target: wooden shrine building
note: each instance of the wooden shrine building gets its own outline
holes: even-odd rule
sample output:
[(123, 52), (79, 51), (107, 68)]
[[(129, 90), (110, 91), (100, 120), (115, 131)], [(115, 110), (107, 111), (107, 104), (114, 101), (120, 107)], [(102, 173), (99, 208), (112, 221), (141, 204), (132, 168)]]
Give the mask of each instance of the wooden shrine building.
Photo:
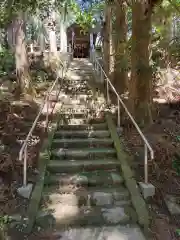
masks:
[(70, 44), (73, 49), (75, 59), (76, 58), (85, 58), (89, 56), (90, 44), (90, 32), (86, 32), (77, 24), (75, 23), (68, 27), (67, 32), (67, 37), (68, 45)]

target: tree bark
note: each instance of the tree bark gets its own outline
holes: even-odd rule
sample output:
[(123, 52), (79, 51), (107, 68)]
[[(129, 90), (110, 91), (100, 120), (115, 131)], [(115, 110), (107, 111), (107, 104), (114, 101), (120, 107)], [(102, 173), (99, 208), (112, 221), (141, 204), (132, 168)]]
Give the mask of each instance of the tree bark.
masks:
[(115, 3), (115, 28), (116, 32), (115, 41), (115, 54), (114, 59), (115, 57), (114, 76), (114, 85), (118, 93), (120, 94), (124, 93), (126, 89), (127, 77), (127, 63), (128, 65), (126, 53), (127, 35), (127, 31), (126, 12), (126, 8), (125, 1), (123, 0), (119, 0), (121, 1), (116, 0)]
[(108, 72), (109, 76), (109, 77), (112, 83), (113, 83), (114, 79), (114, 71), (115, 57), (114, 40), (114, 26), (112, 18), (114, 17), (113, 15), (114, 11), (112, 10), (114, 10), (112, 5), (110, 6), (109, 7), (109, 31), (108, 29), (109, 33), (109, 74)]
[(145, 15), (144, 14), (145, 5), (145, 1), (135, 0), (137, 1), (133, 1), (132, 12), (132, 41), (131, 64), (131, 80), (129, 86), (129, 95), (131, 112), (139, 123), (144, 124), (150, 123), (152, 119), (151, 118), (151, 108), (152, 100), (151, 96), (152, 88), (152, 72), (149, 59), (150, 57), (150, 47), (152, 26), (151, 25), (151, 12)]
[(43, 53), (45, 49), (45, 37), (43, 33), (40, 33), (39, 41), (40, 47), (40, 51)]
[(50, 46), (50, 51), (51, 53), (56, 54), (57, 52), (57, 47), (56, 38), (56, 34), (54, 29), (51, 29), (49, 32)]
[(103, 28), (103, 57), (104, 67), (106, 74), (109, 74), (109, 64), (110, 48), (109, 37), (110, 21), (110, 9), (108, 5), (106, 3), (105, 8), (105, 20)]
[[(52, 54), (52, 55), (56, 56), (57, 54), (57, 46), (56, 31), (56, 24), (55, 13), (54, 9), (52, 9), (51, 10), (51, 15), (49, 25), (49, 33), (50, 47), (50, 51)], [(53, 0), (52, 4), (54, 4), (54, 0)], [(52, 7), (54, 8), (54, 6)]]
[(64, 17), (62, 16), (60, 24), (60, 48), (61, 52), (67, 52), (67, 31), (64, 20)]
[(15, 21), (16, 28), (16, 32), (15, 36), (16, 36), (15, 46), (15, 50), (16, 68), (16, 72), (18, 84), (18, 89), (20, 94), (31, 94), (34, 92), (33, 91), (30, 74), (29, 71), (29, 65), (26, 47), (25, 36), (24, 29), (24, 25), (23, 14), (19, 14)]

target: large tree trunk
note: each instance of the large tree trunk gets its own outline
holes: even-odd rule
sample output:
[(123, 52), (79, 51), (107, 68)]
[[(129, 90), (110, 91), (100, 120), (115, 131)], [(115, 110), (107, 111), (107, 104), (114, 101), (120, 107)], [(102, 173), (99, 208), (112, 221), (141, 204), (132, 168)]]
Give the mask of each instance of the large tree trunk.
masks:
[(127, 57), (126, 52), (127, 36), (127, 32), (126, 13), (126, 8), (125, 1), (123, 0), (119, 0), (121, 1), (116, 0), (115, 3), (115, 28), (116, 32), (115, 43), (115, 57), (114, 76), (114, 85), (119, 94), (123, 94), (126, 89), (127, 77)]
[(114, 80), (114, 63), (115, 57), (114, 40), (114, 27), (113, 20), (112, 20), (114, 16), (113, 13), (114, 13), (113, 10), (114, 10), (112, 5), (110, 5), (109, 8), (109, 77), (112, 83)]
[(110, 50), (109, 35), (110, 25), (110, 21), (111, 9), (110, 8), (106, 3), (105, 8), (105, 20), (103, 28), (103, 57), (104, 67), (106, 74), (109, 74), (109, 62)]
[(40, 51), (43, 52), (44, 52), (45, 48), (45, 37), (43, 33), (40, 33), (39, 41), (40, 47)]
[[(56, 56), (57, 54), (57, 46), (56, 31), (56, 24), (55, 13), (54, 9), (51, 9), (51, 15), (49, 25), (49, 35), (50, 47), (50, 51), (52, 55)], [(54, 0), (53, 3), (54, 5)]]
[(137, 121), (143, 124), (151, 122), (151, 105), (152, 101), (151, 96), (152, 96), (151, 92), (152, 88), (152, 72), (149, 60), (150, 56), (150, 52), (151, 28), (151, 12), (145, 15), (144, 12), (146, 2), (137, 0), (133, 1), (132, 12), (132, 42), (131, 63), (132, 67), (131, 72), (131, 81), (129, 85), (129, 91), (130, 105), (132, 113), (135, 117)]
[(60, 48), (61, 52), (67, 52), (67, 31), (64, 20), (63, 19), (63, 15), (60, 23)]
[(24, 29), (24, 25), (23, 14), (19, 14), (19, 15), (16, 19), (16, 31), (15, 52), (16, 66), (16, 70), (18, 85), (18, 89), (20, 94), (32, 94), (33, 92), (32, 84), (31, 83), (31, 79), (29, 71), (29, 65), (27, 53), (26, 48), (25, 36)]
[(57, 52), (57, 47), (56, 36), (55, 29), (52, 28), (49, 32), (50, 46), (50, 51), (52, 54), (56, 54)]

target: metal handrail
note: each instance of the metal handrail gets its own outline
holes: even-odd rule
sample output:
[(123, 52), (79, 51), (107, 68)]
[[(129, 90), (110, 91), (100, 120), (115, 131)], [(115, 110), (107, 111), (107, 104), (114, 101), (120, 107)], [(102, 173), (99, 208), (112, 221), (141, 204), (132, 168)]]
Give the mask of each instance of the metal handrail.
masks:
[[(46, 117), (45, 128), (49, 127), (48, 126), (49, 118), (49, 98), (51, 93), (58, 82), (60, 78), (60, 76), (57, 76), (55, 80), (52, 85), (52, 86), (49, 87), (46, 93), (46, 95), (38, 113), (28, 134), (20, 150), (19, 155), (19, 161), (22, 161), (24, 156), (23, 169), (23, 186), (25, 187), (27, 184), (27, 150), (29, 138), (30, 138), (32, 134), (41, 115), (45, 105), (47, 105)], [(61, 70), (62, 70), (62, 74), (61, 79), (63, 80), (65, 76), (69, 63), (69, 62), (71, 59), (70, 57), (67, 62), (68, 63), (64, 65)], [(57, 90), (56, 97), (57, 99), (58, 97), (59, 93)], [(56, 104), (55, 104), (51, 113), (52, 113)], [(71, 55), (73, 53), (67, 52)]]
[[(112, 84), (110, 80), (105, 72), (98, 59), (98, 57), (95, 52), (95, 50), (92, 50), (90, 56), (90, 58), (93, 64), (94, 68), (97, 73), (99, 73), (100, 70), (100, 74), (101, 82), (105, 79), (106, 80), (106, 84), (107, 102), (111, 101), (110, 100), (109, 95), (109, 85), (117, 97), (118, 113), (118, 115), (117, 124), (119, 128), (121, 123), (120, 115), (121, 113), (120, 104), (120, 102), (123, 107), (125, 111), (131, 120), (137, 131), (141, 137), (144, 143), (144, 180), (145, 184), (148, 184), (148, 151), (149, 149), (151, 160), (155, 159), (154, 158), (154, 152), (147, 139), (143, 133), (133, 117), (127, 108), (125, 104), (117, 92), (115, 88)], [(104, 74), (104, 78), (103, 77)]]

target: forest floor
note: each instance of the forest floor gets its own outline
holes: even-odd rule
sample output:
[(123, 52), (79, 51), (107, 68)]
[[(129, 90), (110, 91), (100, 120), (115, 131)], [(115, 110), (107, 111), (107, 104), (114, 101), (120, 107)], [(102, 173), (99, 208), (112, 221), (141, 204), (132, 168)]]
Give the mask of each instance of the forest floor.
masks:
[[(29, 94), (24, 97), (17, 98), (14, 90), (15, 85), (12, 80), (9, 80), (8, 76), (0, 80), (0, 154), (0, 216), (14, 215), (21, 213), (23, 214), (29, 201), (18, 195), (17, 188), (22, 186), (23, 172), (23, 164), (19, 160), (19, 152), (23, 142), (25, 139), (39, 111), (41, 105), (44, 99), (44, 96), (47, 90), (52, 83), (53, 78), (50, 74), (49, 77), (46, 70), (32, 69), (31, 74), (34, 87), (36, 91), (36, 97), (32, 98)], [(46, 135), (46, 132), (44, 128), (45, 118), (43, 114), (39, 119), (28, 145), (28, 181), (31, 182), (35, 181), (37, 173), (36, 169), (38, 156), (42, 141)]]
[[(157, 240), (163, 239), (164, 240), (180, 239), (180, 161), (179, 154), (180, 156), (180, 93), (176, 92), (169, 84), (166, 88), (162, 87), (158, 87), (158, 93), (155, 100), (156, 117), (151, 125), (143, 129), (144, 132), (152, 147), (155, 152), (155, 158), (153, 161), (149, 161), (149, 180), (156, 188), (156, 194), (149, 202), (152, 215), (152, 226), (151, 230), (154, 234)], [(133, 166), (138, 180), (143, 182), (144, 176), (144, 147), (141, 138), (137, 132), (133, 127), (128, 127), (124, 126), (123, 131), (124, 140), (128, 150), (133, 156), (136, 152), (136, 159), (139, 165)], [(179, 91), (179, 86), (175, 88)], [(173, 210), (177, 213), (172, 213)], [(167, 207), (171, 205), (171, 208)]]

